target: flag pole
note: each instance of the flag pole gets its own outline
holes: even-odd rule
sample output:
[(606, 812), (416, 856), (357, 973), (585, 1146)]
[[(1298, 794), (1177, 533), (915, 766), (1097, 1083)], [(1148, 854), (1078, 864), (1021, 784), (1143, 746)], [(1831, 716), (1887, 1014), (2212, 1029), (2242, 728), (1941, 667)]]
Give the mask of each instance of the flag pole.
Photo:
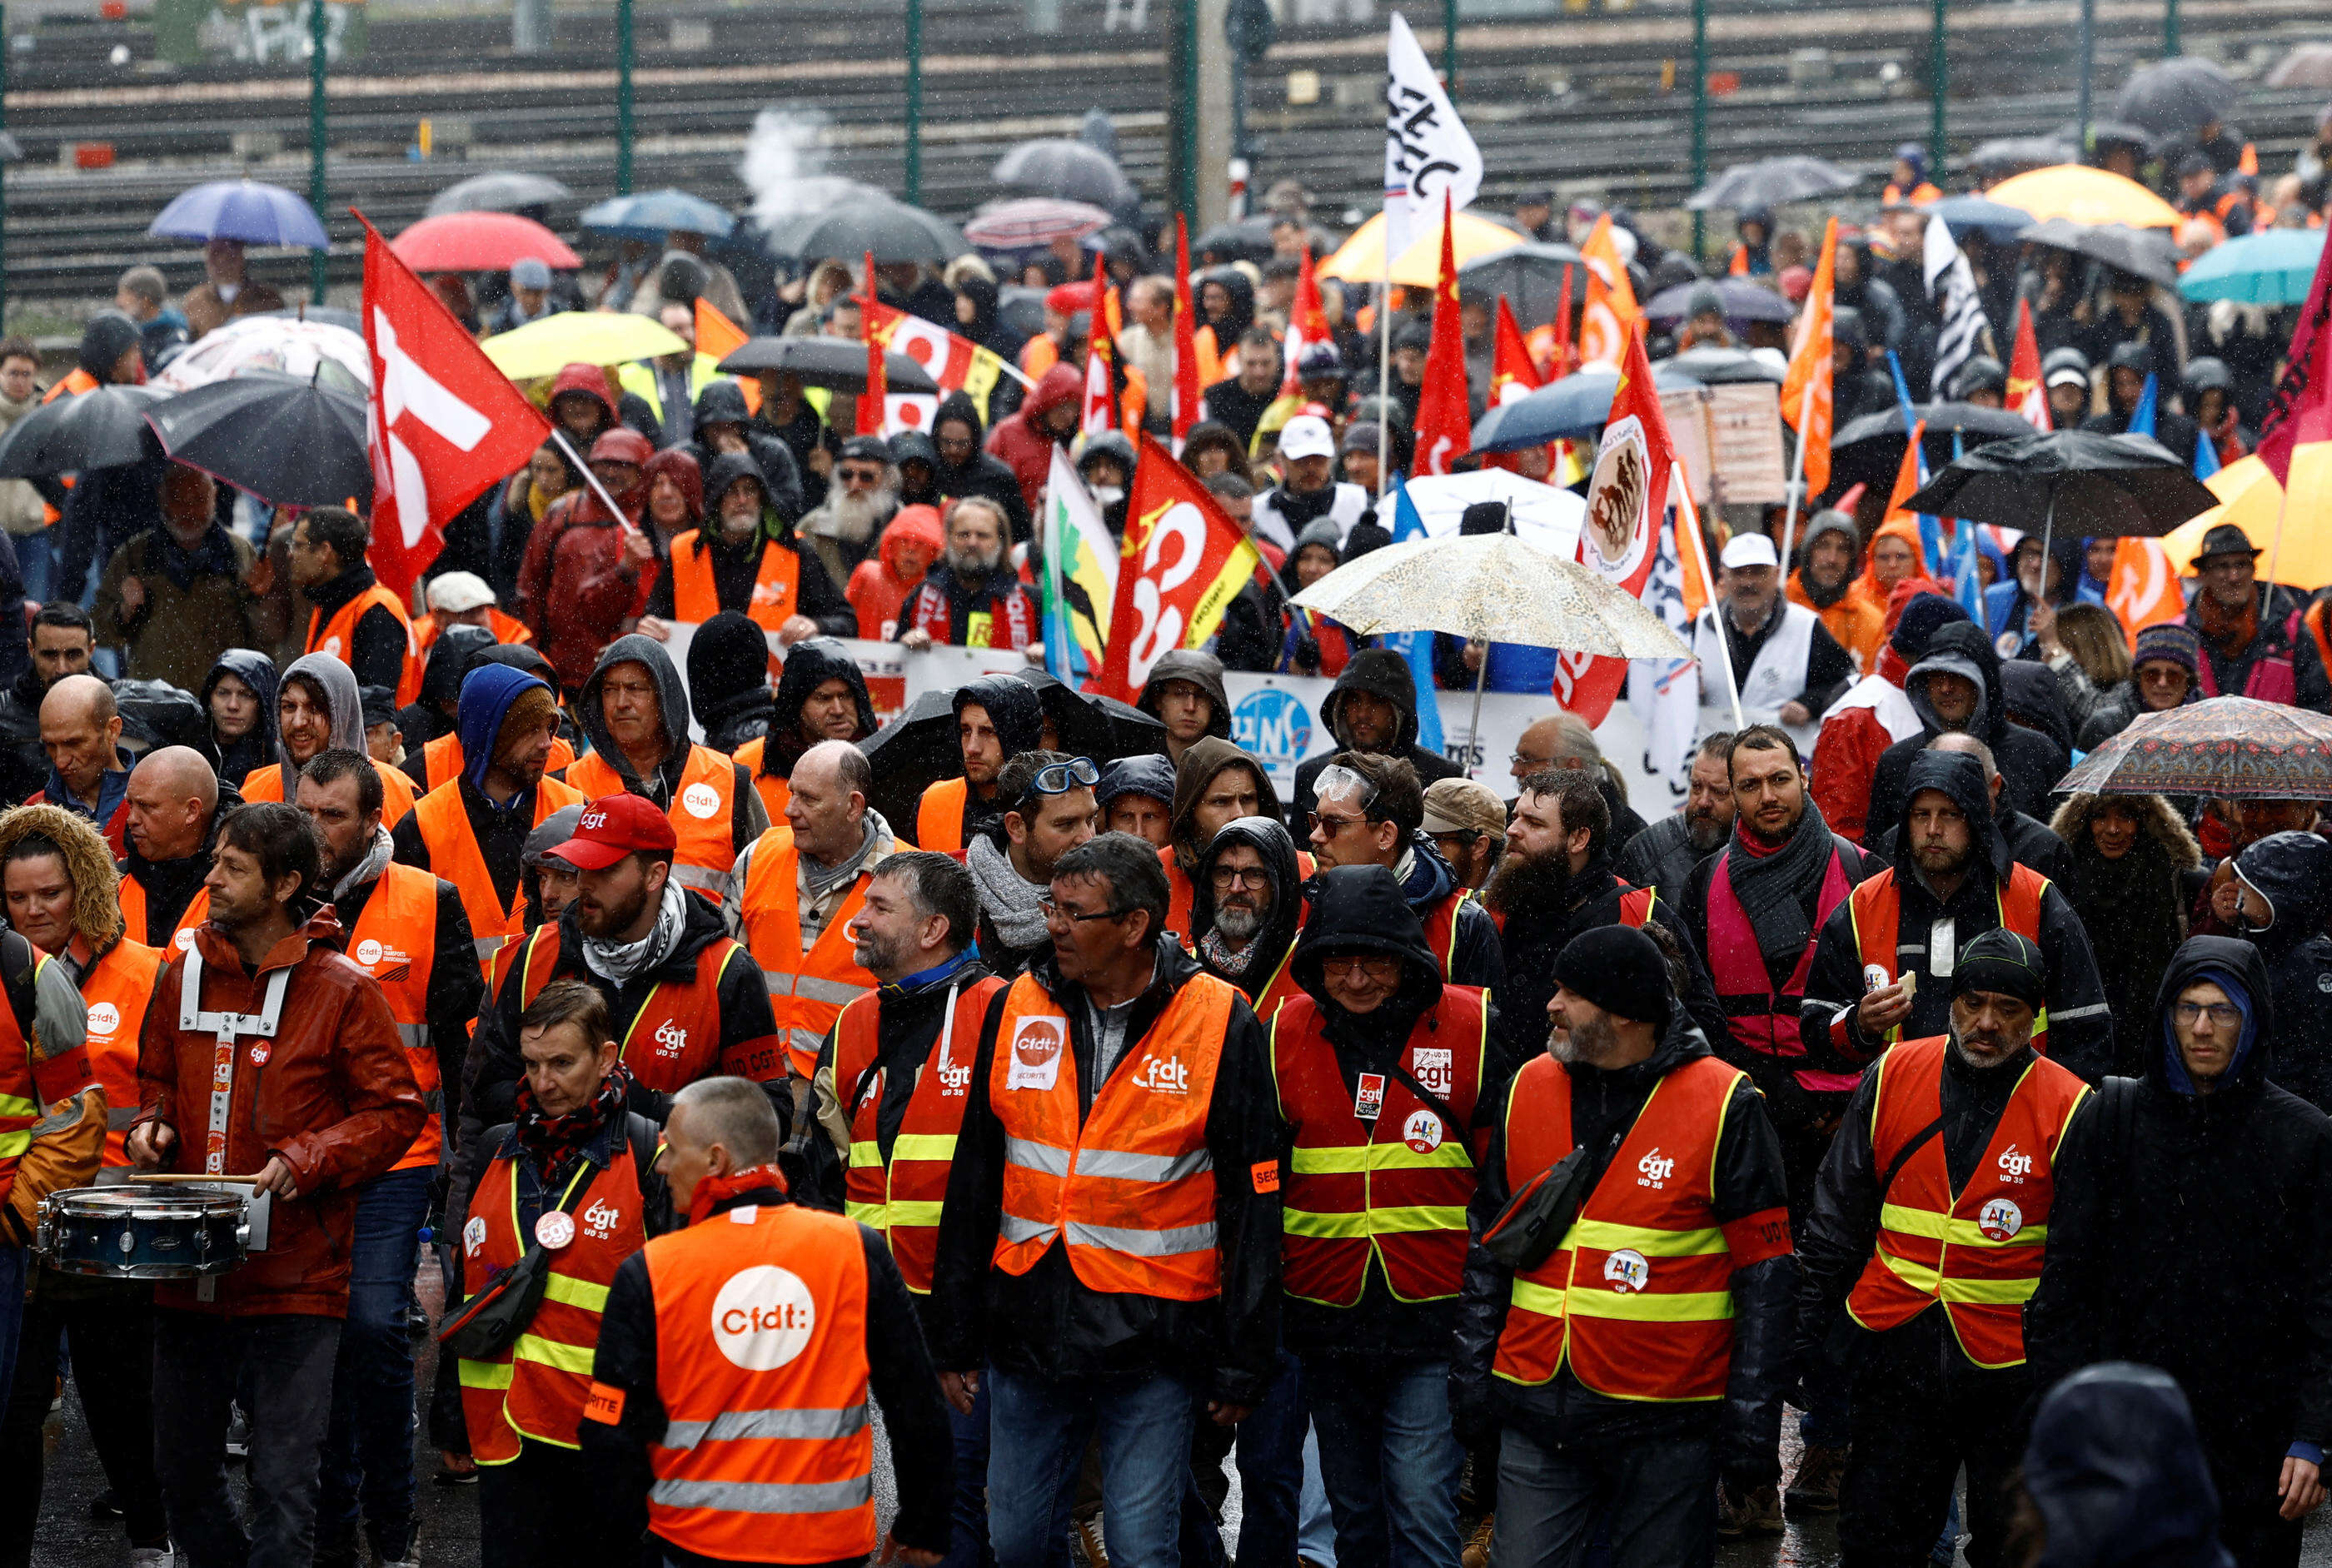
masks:
[(1785, 598), (1802, 488), (1807, 432), (1815, 389), (1814, 377), (1810, 375), (1802, 393), (1785, 512), (1785, 525), (1781, 558), (1782, 590)]
[[(1692, 525), (1696, 531), (1695, 557), (1702, 579), (1706, 608), (1716, 640), (1719, 655), (1725, 672), (1736, 731), (1746, 727), (1740, 703), (1738, 678), (1731, 664), (1719, 601), (1709, 567), (1706, 534), (1698, 531), (1699, 526), (1696, 507)], [(1689, 479), (1680, 463), (1671, 465), (1671, 486), (1684, 485), (1684, 503), (1690, 506)]]
[(636, 528), (570, 443), (564, 429), (553, 420), (551, 427), (552, 438), (569, 460), (580, 472), (586, 483), (607, 508), (611, 516), (626, 528), (636, 531)]
[[(2040, 590), (2035, 597), (2036, 602), (2046, 602), (2047, 588), (2047, 571), (2052, 550), (2053, 516), (2057, 490), (2051, 486), (2044, 519), (2044, 533), (2043, 558), (2039, 566), (2040, 577)], [(2028, 610), (2028, 626), (2031, 614)]]
[(1391, 225), (1389, 202), (1382, 212), (1382, 236), (1380, 292), (1378, 298), (1378, 323), (1380, 330), (1379, 446), (1376, 507), (1381, 511), (1391, 464), (1389, 447), (1389, 388), (1390, 367)]
[(2289, 487), (2287, 483), (2279, 489), (2276, 530), (2272, 547), (2270, 552), (2270, 569), (2261, 587), (2260, 620), (2263, 626), (2270, 615), (2272, 606), (2272, 591), (2279, 565)]

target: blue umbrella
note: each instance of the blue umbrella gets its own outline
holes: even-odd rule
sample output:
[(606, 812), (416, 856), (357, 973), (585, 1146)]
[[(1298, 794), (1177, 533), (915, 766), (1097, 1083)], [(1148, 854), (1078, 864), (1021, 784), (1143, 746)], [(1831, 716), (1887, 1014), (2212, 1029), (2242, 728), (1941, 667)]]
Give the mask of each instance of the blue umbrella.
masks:
[(1941, 218), (1956, 239), (1972, 232), (1983, 234), (1989, 240), (2004, 244), (2015, 240), (2021, 231), (2032, 225), (2033, 215), (2022, 209), (1971, 194), (1944, 197), (1919, 209), (1929, 218)]
[(188, 189), (172, 200), (148, 227), (148, 235), (197, 240), (229, 239), (253, 245), (329, 249), (330, 240), (322, 223), (306, 201), (294, 192), (280, 186), (244, 179), (205, 183)]
[(2305, 302), (2325, 244), (2325, 230), (2276, 228), (2220, 244), (2194, 261), (2179, 281), (2180, 292), (2188, 299), (2202, 301), (2224, 300), (2251, 304), (2291, 305)]
[[(1487, 412), (1472, 429), (1472, 449), (1478, 452), (1515, 451), (1560, 439), (1579, 439), (1599, 435), (1609, 421), (1618, 375), (1603, 366), (1581, 370)], [(1663, 392), (1704, 384), (1674, 368), (1670, 360), (1654, 366), (1655, 387)]]
[(736, 224), (731, 215), (711, 202), (681, 190), (669, 188), (611, 198), (587, 208), (579, 217), (582, 228), (620, 238), (661, 244), (672, 230), (681, 230), (724, 239)]

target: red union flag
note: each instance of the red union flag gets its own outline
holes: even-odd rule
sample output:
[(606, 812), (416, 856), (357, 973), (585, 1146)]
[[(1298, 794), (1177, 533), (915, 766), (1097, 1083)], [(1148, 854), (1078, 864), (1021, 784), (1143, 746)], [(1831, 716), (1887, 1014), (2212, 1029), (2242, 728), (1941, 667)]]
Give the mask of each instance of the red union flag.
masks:
[[(1639, 325), (1632, 327), (1623, 347), (1620, 378), (1597, 452), (1578, 549), (1579, 563), (1630, 594), (1641, 597), (1658, 554), (1658, 534), (1665, 521), (1677, 461)], [(1566, 651), (1559, 655), (1552, 689), (1561, 704), (1592, 727), (1603, 722), (1630, 667), (1626, 659)]]
[(1260, 558), (1244, 531), (1225, 512), (1217, 498), (1157, 442), (1137, 429), (1138, 461), (1129, 499), (1110, 635), (1096, 690), (1104, 694), (1133, 701), (1159, 657), (1175, 648), (1199, 646), (1213, 635), (1226, 607), (1260, 565)]
[(986, 418), (989, 393), (1006, 368), (1001, 358), (935, 323), (877, 301), (863, 307), (865, 327), (887, 352), (901, 354), (920, 365), (938, 385), (941, 396), (960, 389), (970, 397)]
[(367, 423), (375, 485), (368, 562), (383, 585), (404, 596), (440, 553), (446, 524), (491, 485), (521, 467), (551, 433), (548, 421), (496, 368), (435, 294), (397, 256), (361, 213), (355, 214), (368, 230), (361, 316), (373, 376)]

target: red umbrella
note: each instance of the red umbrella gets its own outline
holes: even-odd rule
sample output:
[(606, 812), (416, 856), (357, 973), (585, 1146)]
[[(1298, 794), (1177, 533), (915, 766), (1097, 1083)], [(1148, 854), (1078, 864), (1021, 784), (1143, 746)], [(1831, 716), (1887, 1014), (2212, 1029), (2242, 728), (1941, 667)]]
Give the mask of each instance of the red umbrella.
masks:
[(537, 258), (554, 269), (580, 268), (580, 257), (551, 231), (531, 219), (513, 214), (479, 211), (447, 214), (421, 219), (390, 242), (391, 252), (418, 272), (504, 271), (521, 259)]

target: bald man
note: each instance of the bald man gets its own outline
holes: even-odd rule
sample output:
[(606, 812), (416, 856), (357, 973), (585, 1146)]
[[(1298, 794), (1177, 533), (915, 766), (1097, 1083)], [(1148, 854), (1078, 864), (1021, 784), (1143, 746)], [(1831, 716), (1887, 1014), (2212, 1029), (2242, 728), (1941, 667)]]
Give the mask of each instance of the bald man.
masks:
[(128, 846), (119, 893), (122, 909), (131, 938), (158, 947), (206, 920), (208, 901), (203, 884), (208, 874), (221, 784), (204, 756), (188, 747), (173, 746), (148, 752), (130, 772), (125, 800)]
[(1518, 737), (1510, 761), (1511, 777), (1517, 782), (1543, 770), (1585, 770), (1595, 776), (1611, 819), (1606, 850), (1615, 859), (1648, 824), (1632, 808), (1606, 769), (1593, 731), (1573, 713), (1559, 711), (1527, 726)]
[(40, 712), (41, 741), (51, 769), (44, 788), (26, 798), (25, 805), (44, 802), (65, 808), (100, 828), (117, 856), (123, 852), (124, 804), (129, 771), (129, 758), (119, 747), (123, 726), (113, 694), (107, 683), (91, 674), (74, 674), (57, 682), (43, 698)]

